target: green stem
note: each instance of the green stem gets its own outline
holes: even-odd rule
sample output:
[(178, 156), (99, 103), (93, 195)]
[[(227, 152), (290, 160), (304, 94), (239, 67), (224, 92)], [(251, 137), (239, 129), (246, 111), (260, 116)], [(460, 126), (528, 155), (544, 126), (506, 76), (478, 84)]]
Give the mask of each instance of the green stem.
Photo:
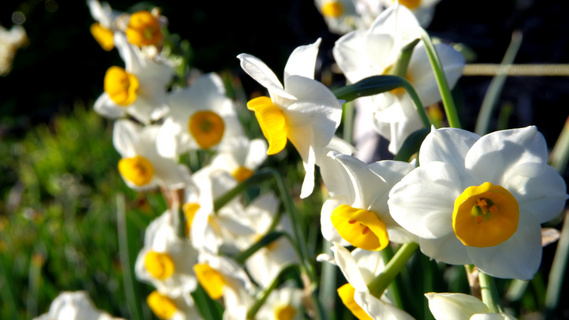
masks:
[(461, 126), (458, 114), (445, 73), (441, 62), (434, 45), (428, 33), (423, 29), (421, 29), (421, 36), (424, 43), (427, 54), (433, 70), (447, 117), (450, 127), (457, 128), (461, 128)]
[(386, 289), (393, 281), (397, 275), (405, 266), (407, 262), (413, 255), (419, 246), (417, 243), (412, 242), (401, 245), (401, 247), (393, 257), (388, 263), (385, 268), (373, 281), (367, 285), (369, 289), (371, 294), (380, 299)]
[(402, 48), (400, 52), (396, 62), (389, 72), (389, 73), (403, 78), (407, 78), (407, 71), (408, 67), (414, 48), (418, 43), (421, 40), (417, 38)]
[(247, 319), (255, 319), (256, 314), (265, 302), (269, 296), (272, 291), (278, 287), (278, 285), (282, 283), (284, 276), (293, 271), (296, 271), (298, 274), (298, 265), (294, 264), (291, 264), (284, 267), (275, 278), (267, 288), (260, 293), (260, 296), (250, 308), (247, 313)]
[(135, 286), (135, 279), (131, 265), (132, 267), (130, 256), (128, 241), (128, 231), (126, 219), (126, 213), (124, 196), (121, 194), (117, 194), (116, 200), (117, 206), (117, 223), (118, 233), (119, 255), (122, 268), (124, 274), (123, 279), (123, 283), (125, 290), (127, 305), (130, 314), (133, 319), (142, 319), (142, 308), (140, 302), (141, 300), (138, 294), (140, 292)]
[(511, 41), (502, 60), (498, 74), (493, 78), (485, 95), (482, 104), (477, 120), (474, 132), (481, 136), (489, 132), (490, 120), (497, 103), (500, 93), (501, 92), (507, 76), (507, 71), (508, 69), (514, 61), (521, 44), (522, 37), (521, 32), (518, 31), (513, 33)]
[(260, 249), (266, 246), (275, 241), (282, 236), (284, 236), (288, 238), (290, 242), (294, 245), (293, 241), (287, 233), (280, 231), (273, 231), (268, 233), (244, 251), (240, 252), (233, 257), (233, 260), (239, 264), (243, 264), (247, 259)]
[(562, 228), (560, 237), (558, 241), (557, 247), (551, 268), (549, 278), (545, 301), (546, 313), (546, 320), (553, 319), (556, 314), (560, 312), (560, 305), (563, 289), (563, 284), (567, 270), (567, 266), (569, 259), (569, 214), (566, 214), (563, 228)]
[[(403, 309), (403, 300), (401, 296), (401, 289), (400, 284), (395, 277), (389, 287), (390, 291), (390, 298), (395, 306), (399, 307), (399, 308)], [(391, 261), (394, 255), (394, 252), (392, 247), (388, 245), (385, 249), (381, 250), (380, 252), (384, 261)]]
[(404, 88), (411, 98), (422, 122), (424, 127), (429, 128), (431, 123), (428, 117), (420, 99), (416, 91), (409, 81), (401, 77), (393, 75), (378, 75), (365, 78), (351, 85), (336, 89), (333, 92), (338, 99), (350, 101), (360, 97), (369, 96), (393, 90), (401, 87)]
[(492, 313), (501, 313), (504, 311), (501, 304), (500, 299), (495, 283), (494, 279), (490, 276), (480, 271), (479, 272), (479, 279), (481, 291), (482, 299), (483, 301), (488, 307)]

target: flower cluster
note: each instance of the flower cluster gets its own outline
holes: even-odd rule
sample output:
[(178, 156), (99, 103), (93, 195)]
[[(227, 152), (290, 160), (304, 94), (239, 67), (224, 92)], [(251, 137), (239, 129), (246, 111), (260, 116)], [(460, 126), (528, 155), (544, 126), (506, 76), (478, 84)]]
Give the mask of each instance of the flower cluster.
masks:
[[(169, 208), (149, 224), (134, 269), (137, 279), (156, 289), (145, 300), (159, 319), (196, 319), (202, 317), (207, 306), (197, 305), (193, 298), (203, 293), (223, 306), (223, 319), (292, 319), (310, 315), (323, 318), (315, 261), (336, 265), (347, 281), (336, 290), (341, 301), (358, 319), (414, 319), (398, 302), (399, 298), (390, 285), (418, 249), (428, 258), (451, 265), (466, 265), (486, 282), (489, 277), (530, 280), (539, 270), (542, 252), (542, 224), (559, 216), (568, 197), (565, 181), (548, 162), (548, 149), (545, 139), (535, 126), (497, 131), (482, 136), (459, 128), (451, 120), (455, 111), (448, 103), (449, 89), (456, 85), (466, 61), (462, 54), (446, 43), (433, 44), (422, 27), (429, 23), (436, 1), (315, 1), (332, 30), (342, 34), (331, 52), (349, 85), (333, 91), (315, 78), (321, 39), (294, 49), (285, 66), (282, 81), (261, 59), (246, 53), (236, 55), (243, 71), (267, 90), (265, 96), (256, 96), (243, 106), (228, 97), (221, 77), (215, 73), (203, 74), (191, 80), (164, 51), (166, 20), (158, 10), (127, 13), (113, 11), (108, 4), (87, 0), (96, 23), (90, 31), (105, 50), (117, 49), (125, 65), (109, 67), (103, 82), (104, 91), (94, 104), (94, 111), (114, 121), (113, 143), (121, 158), (116, 166), (125, 183), (134, 190), (161, 190)], [(300, 158), (304, 172), (299, 198), (304, 200), (317, 191), (320, 176), (327, 196), (320, 209), (320, 237), (333, 248), (317, 257), (307, 244), (306, 235), (284, 180), (275, 170), (261, 168), (268, 157), (281, 153), (290, 141)], [(432, 312), (437, 319), (512, 319), (494, 301), (456, 293), (425, 293)], [(389, 151), (401, 160), (372, 161), (336, 131), (342, 123), (343, 105), (352, 100), (366, 116), (363, 126), (390, 141)], [(443, 99), (450, 128), (431, 121), (425, 110)], [(238, 113), (250, 110), (264, 137), (250, 138)], [(263, 181), (268, 176), (277, 179), (278, 193), (262, 188), (243, 196), (242, 191)], [(191, 169), (184, 159), (201, 154), (209, 155)], [(415, 151), (407, 142), (420, 136)], [(182, 86), (173, 84), (174, 75), (182, 78)], [(402, 160), (402, 154), (416, 155)]]

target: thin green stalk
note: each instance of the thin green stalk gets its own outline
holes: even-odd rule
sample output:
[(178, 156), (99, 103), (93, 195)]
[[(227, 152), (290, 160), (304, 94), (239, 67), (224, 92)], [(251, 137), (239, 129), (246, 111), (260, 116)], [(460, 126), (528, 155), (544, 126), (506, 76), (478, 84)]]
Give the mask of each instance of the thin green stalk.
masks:
[(18, 308), (16, 302), (14, 293), (13, 284), (9, 279), (13, 279), (9, 269), (7, 268), (7, 264), (5, 260), (7, 257), (3, 252), (0, 256), (0, 291), (4, 308), (7, 310), (7, 314), (9, 319), (18, 319)]
[(116, 200), (117, 206), (117, 219), (119, 254), (121, 264), (123, 272), (123, 284), (125, 288), (125, 293), (127, 302), (127, 306), (132, 319), (142, 319), (142, 308), (140, 302), (141, 300), (138, 294), (139, 290), (135, 286), (135, 278), (133, 273), (128, 243), (128, 235), (126, 217), (125, 202), (123, 194), (117, 194)]
[(545, 320), (554, 319), (555, 314), (559, 312), (559, 309), (561, 300), (563, 285), (569, 259), (569, 214), (565, 216), (564, 225), (558, 242), (556, 251), (550, 271), (549, 279), (546, 294), (545, 302), (546, 316)]
[(407, 77), (407, 72), (408, 66), (412, 56), (413, 51), (415, 46), (419, 43), (420, 39), (417, 38), (402, 48), (400, 52), (396, 62), (389, 72), (389, 74), (399, 76), (405, 78)]
[(512, 65), (522, 42), (522, 37), (521, 32), (517, 31), (512, 34), (511, 41), (501, 62), (500, 68), (497, 75), (493, 78), (485, 95), (482, 104), (477, 120), (474, 132), (481, 135), (483, 135), (489, 132), (490, 122), (493, 112), (497, 104), (497, 102), (507, 77), (507, 71)]
[(421, 37), (424, 43), (427, 54), (432, 67), (439, 90), (450, 127), (457, 128), (461, 128), (461, 126), (458, 114), (445, 73), (441, 62), (434, 45), (428, 33), (423, 29), (421, 29)]
[(250, 308), (247, 313), (247, 319), (255, 319), (256, 314), (265, 302), (269, 296), (272, 291), (278, 287), (283, 281), (284, 276), (291, 272), (296, 271), (298, 274), (298, 265), (294, 264), (291, 264), (284, 267), (275, 278), (267, 288), (261, 292), (259, 298), (255, 302)]
[[(338, 269), (338, 267), (330, 263), (323, 263), (321, 266), (320, 284), (319, 293), (319, 298), (325, 308), (327, 312), (325, 319), (332, 319), (332, 314), (334, 308), (336, 295), (337, 285), (336, 277)], [(331, 249), (332, 243), (325, 239), (323, 239), (322, 252), (330, 255), (333, 254)]]
[[(389, 286), (390, 298), (394, 305), (402, 309), (403, 309), (403, 300), (401, 294), (401, 284), (399, 280), (398, 282), (396, 277)], [(391, 246), (387, 246), (386, 248), (380, 251), (381, 254), (384, 261), (389, 261), (393, 258), (394, 254), (393, 248)]]
[(368, 286), (370, 293), (379, 299), (383, 294), (386, 289), (393, 281), (397, 275), (405, 266), (407, 262), (413, 255), (419, 246), (417, 243), (411, 242), (402, 245), (398, 251), (388, 263), (385, 268)]
[(29, 274), (28, 285), (29, 289), (27, 297), (27, 305), (26, 307), (28, 316), (32, 318), (36, 317), (38, 314), (37, 306), (38, 302), (39, 291), (41, 276), (41, 268), (43, 264), (44, 257), (39, 253), (35, 252), (32, 256), (30, 260)]
[(479, 278), (480, 286), (481, 290), (482, 300), (488, 307), (492, 313), (500, 313), (504, 312), (503, 308), (500, 301), (500, 296), (497, 290), (494, 279), (490, 276), (479, 270)]
[(343, 139), (347, 142), (351, 144), (353, 141), (353, 134), (354, 112), (354, 103), (351, 101), (349, 101), (343, 104), (343, 114), (344, 118), (342, 122), (343, 126)]
[(255, 243), (245, 250), (240, 252), (234, 256), (233, 255), (233, 260), (239, 264), (242, 264), (257, 251), (275, 241), (282, 236), (288, 238), (292, 245), (295, 245), (293, 241), (287, 233), (280, 231), (273, 231), (268, 233), (260, 239)]
[(563, 175), (567, 167), (569, 160), (569, 117), (568, 117), (563, 128), (561, 133), (558, 138), (552, 150), (550, 157), (550, 163), (559, 173)]

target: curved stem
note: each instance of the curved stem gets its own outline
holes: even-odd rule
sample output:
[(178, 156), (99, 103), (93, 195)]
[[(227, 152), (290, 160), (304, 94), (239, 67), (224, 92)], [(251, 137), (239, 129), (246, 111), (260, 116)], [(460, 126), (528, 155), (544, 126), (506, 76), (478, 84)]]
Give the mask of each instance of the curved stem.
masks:
[(421, 28), (421, 37), (424, 43), (426, 51), (434, 73), (447, 117), (450, 126), (454, 128), (461, 128), (461, 126), (457, 111), (446, 76), (444, 72), (443, 67), (438, 55), (435, 47), (433, 44), (429, 35), (425, 30)]
[(397, 251), (393, 257), (388, 263), (383, 271), (370, 283), (368, 285), (369, 290), (371, 294), (380, 299), (387, 287), (392, 283), (394, 279), (400, 271), (404, 268), (406, 263), (413, 255), (419, 246), (417, 243), (411, 242), (412, 243), (407, 243), (401, 246), (401, 248)]
[(479, 279), (481, 291), (482, 298), (483, 302), (487, 305), (491, 312), (495, 313), (499, 313), (504, 312), (500, 301), (500, 297), (496, 288), (494, 280), (492, 277), (480, 271), (479, 274)]

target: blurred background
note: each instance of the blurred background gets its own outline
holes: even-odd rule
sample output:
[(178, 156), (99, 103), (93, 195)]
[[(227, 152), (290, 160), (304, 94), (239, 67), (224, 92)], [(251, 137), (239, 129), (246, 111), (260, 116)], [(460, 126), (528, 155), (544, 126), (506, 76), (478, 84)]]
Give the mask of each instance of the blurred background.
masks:
[[(64, 0), (0, 1), (0, 25), (8, 29), (17, 24), (25, 28), (29, 42), (17, 51), (10, 72), (0, 77), (0, 250), (2, 256), (0, 267), (1, 319), (28, 319), (45, 311), (58, 290), (89, 290), (98, 306), (116, 315), (126, 316), (128, 312), (121, 297), (124, 289), (121, 281), (124, 271), (120, 266), (117, 235), (113, 233), (92, 234), (91, 230), (117, 229), (114, 200), (116, 189), (125, 194), (128, 208), (141, 214), (128, 215), (125, 228), (134, 234), (130, 249), (135, 257), (142, 228), (157, 214), (148, 208), (166, 208), (160, 197), (141, 197), (125, 187), (115, 170), (119, 157), (111, 143), (111, 123), (93, 113), (92, 104), (102, 92), (104, 74), (110, 66), (123, 64), (116, 50), (104, 52), (90, 34), (89, 27), (94, 22), (84, 1)], [(169, 32), (189, 41), (191, 48), (191, 67), (206, 72), (233, 74), (247, 95), (262, 88), (242, 72), (236, 57), (239, 53), (250, 53), (260, 58), (281, 77), (286, 60), (294, 48), (322, 38), (319, 76), (333, 65), (331, 49), (340, 35), (330, 32), (312, 0), (271, 1), (191, 1), (173, 1), (108, 1), (113, 9), (132, 12), (144, 7), (160, 7), (169, 21)], [(569, 0), (493, 0), (465, 1), (441, 0), (436, 7), (432, 22), (426, 29), (434, 37), (462, 46), (468, 54), (468, 63), (500, 63), (515, 31), (520, 30), (524, 38), (515, 60), (515, 64), (569, 64)], [(512, 128), (535, 124), (544, 135), (550, 147), (554, 145), (569, 115), (569, 76), (524, 76), (507, 78), (497, 101), (498, 106), (490, 130), (497, 130), (500, 110), (507, 110), (506, 127)], [(492, 78), (488, 76), (465, 76), (459, 82), (454, 92), (461, 110), (465, 129), (473, 130), (480, 106)], [(536, 300), (525, 305), (529, 313), (541, 307), (538, 297), (542, 294), (547, 277), (544, 272), (529, 294)], [(544, 250), (544, 271), (550, 265), (555, 247), (555, 243)], [(333, 74), (325, 80), (330, 87), (344, 84), (341, 74)], [(559, 228), (559, 220), (550, 225)], [(567, 179), (567, 169), (562, 175)]]

